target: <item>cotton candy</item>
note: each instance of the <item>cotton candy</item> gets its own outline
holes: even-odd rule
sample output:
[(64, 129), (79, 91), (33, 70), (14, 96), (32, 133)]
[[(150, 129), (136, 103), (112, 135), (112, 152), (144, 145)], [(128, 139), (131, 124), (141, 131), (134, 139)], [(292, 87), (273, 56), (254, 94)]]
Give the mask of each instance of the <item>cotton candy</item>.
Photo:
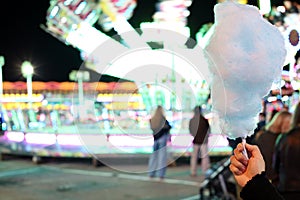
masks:
[(204, 49), (207, 57), (211, 74), (211, 94), (213, 111), (218, 115), (222, 131), (230, 138), (244, 137), (251, 135), (256, 127), (258, 113), (262, 111), (262, 98), (269, 93), (273, 83), (280, 82), (281, 78), (282, 67), (286, 56), (286, 52), (283, 37), (278, 29), (261, 16), (257, 7), (249, 5), (244, 5), (230, 1), (223, 2), (214, 6), (215, 22), (213, 33)]

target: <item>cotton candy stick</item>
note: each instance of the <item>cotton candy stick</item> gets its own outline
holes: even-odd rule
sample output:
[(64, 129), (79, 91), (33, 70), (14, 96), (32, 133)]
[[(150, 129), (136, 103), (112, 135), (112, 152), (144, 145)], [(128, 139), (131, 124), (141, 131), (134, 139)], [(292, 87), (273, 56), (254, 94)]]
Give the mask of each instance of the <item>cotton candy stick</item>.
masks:
[(246, 140), (247, 139), (243, 138), (242, 139), (243, 148), (244, 148), (242, 153), (243, 153), (244, 156), (248, 159), (249, 159), (247, 151), (245, 146), (246, 144)]

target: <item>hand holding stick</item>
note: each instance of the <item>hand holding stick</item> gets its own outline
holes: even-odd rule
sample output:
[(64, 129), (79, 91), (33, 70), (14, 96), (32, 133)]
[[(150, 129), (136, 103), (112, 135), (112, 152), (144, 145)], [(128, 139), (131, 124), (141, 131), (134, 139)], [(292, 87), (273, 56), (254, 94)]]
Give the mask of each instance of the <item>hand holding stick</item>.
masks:
[[(232, 155), (230, 159), (231, 163), (229, 167), (233, 174), (238, 184), (242, 187), (244, 187), (248, 181), (252, 179), (252, 177), (265, 171), (265, 163), (259, 149), (256, 145), (250, 145), (246, 143), (244, 146), (241, 142), (234, 150), (234, 155)], [(249, 158), (246, 158), (244, 154), (245, 149), (249, 154)]]

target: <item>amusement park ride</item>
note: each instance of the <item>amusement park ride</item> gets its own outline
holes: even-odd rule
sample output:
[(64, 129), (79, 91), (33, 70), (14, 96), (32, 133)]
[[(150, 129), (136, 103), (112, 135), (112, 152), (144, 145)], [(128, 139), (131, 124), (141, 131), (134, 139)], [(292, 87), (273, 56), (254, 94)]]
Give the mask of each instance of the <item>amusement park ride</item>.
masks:
[[(103, 0), (99, 1), (89, 0), (52, 0), (47, 13), (47, 22), (43, 29), (66, 44), (78, 49), (81, 53), (85, 66), (101, 74), (106, 74), (134, 81), (138, 85), (139, 89), (142, 94), (151, 93), (167, 93), (166, 98), (172, 99), (171, 105), (166, 108), (175, 107), (174, 92), (182, 94), (176, 96), (189, 96), (193, 99), (190, 93), (199, 93), (204, 92), (207, 96), (208, 90), (207, 84), (203, 84), (205, 77), (197, 71), (196, 67), (191, 65), (190, 61), (180, 55), (199, 56), (184, 46), (189, 36), (189, 29), (187, 26), (187, 18), (189, 15), (188, 7), (192, 4), (192, 0), (177, 0), (159, 1), (156, 6), (158, 11), (153, 14), (153, 22), (147, 22), (141, 23), (139, 30), (133, 28), (127, 20), (132, 16), (137, 5), (136, 0)], [(116, 40), (104, 32), (113, 29), (115, 30), (120, 39)], [(191, 89), (182, 93), (183, 82)], [(154, 65), (161, 65), (165, 67), (165, 70), (159, 70), (155, 69)], [(155, 85), (155, 91), (149, 91), (149, 85)], [(158, 49), (153, 49), (153, 43), (162, 46)], [(95, 28), (95, 24), (102, 26), (102, 31)], [(200, 102), (195, 101), (190, 103), (194, 105)], [(148, 75), (141, 76), (141, 72)], [(192, 109), (191, 104), (187, 109)], [(158, 91), (157, 87), (164, 91)], [(149, 109), (150, 105), (145, 105)], [(198, 62), (197, 64), (206, 65)], [(147, 98), (144, 94), (143, 98)]]
[[(33, 155), (33, 160), (38, 161), (41, 156), (91, 157), (96, 154), (129, 154), (133, 153), (144, 154), (150, 153), (152, 148), (152, 136), (148, 123), (152, 110), (158, 105), (163, 105), (166, 109), (168, 118), (172, 123), (173, 127), (170, 147), (174, 154), (188, 155), (192, 139), (187, 130), (186, 124), (191, 115), (192, 107), (198, 103), (205, 104), (209, 94), (208, 85), (193, 67), (189, 67), (187, 61), (174, 53), (179, 48), (189, 51), (183, 47), (189, 35), (189, 29), (187, 25), (188, 8), (191, 4), (192, 0), (185, 0), (159, 1), (156, 6), (158, 11), (153, 15), (153, 22), (142, 23), (140, 28), (142, 33), (133, 28), (127, 20), (134, 14), (134, 10), (137, 5), (137, 0), (51, 0), (46, 16), (47, 22), (41, 28), (67, 45), (71, 45), (80, 51), (85, 66), (100, 73), (131, 80), (135, 83), (137, 90), (128, 94), (119, 94), (119, 89), (107, 90), (103, 94), (94, 87), (94, 91), (84, 90), (85, 96), (79, 102), (77, 98), (78, 90), (69, 92), (75, 96), (68, 99), (64, 86), (57, 86), (57, 91), (63, 93), (60, 101), (65, 103), (56, 104), (48, 95), (32, 94), (43, 98), (33, 103), (33, 109), (40, 110), (22, 118), (24, 111), (18, 110), (14, 105), (6, 104), (7, 110), (6, 115), (12, 115), (10, 124), (6, 124), (8, 130), (1, 139), (3, 144), (2, 153), (22, 153)], [(148, 70), (144, 68), (138, 70), (140, 62), (129, 62), (154, 52), (155, 61), (149, 60), (142, 65), (156, 64), (159, 68), (161, 64), (165, 66), (166, 70), (152, 68), (146, 72), (148, 76), (140, 76), (139, 70)], [(217, 149), (211, 153), (221, 154), (229, 152), (223, 138), (212, 136), (211, 142)], [(142, 51), (117, 60), (113, 57), (114, 51), (125, 53), (132, 51), (142, 47)], [(68, 125), (64, 124), (65, 120), (60, 119), (70, 116), (66, 111), (75, 117)], [(119, 36), (117, 40), (105, 33), (113, 29)], [(168, 41), (167, 33), (175, 32), (176, 40)], [(164, 47), (155, 49), (151, 44), (155, 43)], [(93, 123), (87, 122), (86, 118), (95, 119)], [(101, 26), (102, 31), (95, 28), (96, 23)], [(49, 109), (45, 114), (41, 114), (48, 105)], [(33, 83), (34, 87), (43, 87), (37, 83)], [(23, 122), (29, 117), (29, 125)], [(126, 87), (124, 83), (119, 83), (120, 87)], [(107, 83), (99, 83), (102, 87)], [(25, 103), (18, 102), (22, 105), (26, 107)], [(184, 87), (191, 88), (187, 91)]]
[[(203, 56), (202, 50), (200, 46), (189, 49), (185, 45), (190, 35), (187, 25), (187, 18), (190, 14), (188, 8), (192, 4), (192, 0), (159, 0), (156, 6), (157, 10), (153, 16), (153, 22), (145, 22), (140, 25), (140, 30), (134, 29), (128, 21), (132, 16), (137, 5), (137, 0), (51, 0), (46, 16), (47, 22), (41, 28), (62, 42), (79, 50), (85, 66), (101, 74), (105, 74), (134, 81), (136, 91), (121, 94), (116, 90), (112, 89), (102, 93), (93, 87), (92, 92), (85, 90), (84, 103), (80, 106), (77, 98), (78, 92), (74, 90), (68, 93), (63, 89), (61, 102), (67, 102), (68, 106), (62, 107), (53, 103), (51, 109), (58, 112), (52, 112), (48, 116), (51, 125), (42, 127), (35, 125), (32, 129), (19, 125), (17, 129), (6, 130), (0, 140), (2, 147), (1, 154), (12, 153), (31, 155), (36, 163), (44, 156), (81, 157), (91, 157), (95, 155), (132, 154), (149, 154), (152, 150), (152, 136), (149, 126), (148, 121), (152, 111), (157, 105), (163, 105), (166, 109), (166, 114), (173, 127), (171, 133), (172, 137), (169, 145), (173, 155), (188, 156), (191, 150), (192, 136), (188, 133), (187, 122), (191, 117), (191, 110), (196, 105), (202, 105), (207, 118), (211, 118), (209, 97), (208, 74), (205, 61), (199, 61)], [(217, 130), (213, 130), (209, 140), (210, 155), (229, 155), (231, 151), (226, 138)], [(65, 110), (74, 115), (74, 120), (66, 126), (62, 126), (57, 113), (64, 109), (64, 119), (67, 116)], [(92, 123), (87, 123), (76, 116), (87, 116), (81, 111), (88, 111), (91, 119), (97, 119)], [(52, 101), (34, 93), (34, 97), (42, 97), (38, 102), (39, 107)], [(20, 110), (16, 109), (11, 114), (16, 119), (23, 118)], [(106, 33), (113, 29), (119, 37), (111, 37)], [(291, 45), (290, 55), (294, 54), (297, 47)], [(197, 65), (204, 65), (202, 73), (197, 70)], [(101, 26), (101, 31), (95, 28), (96, 24)], [(204, 45), (205, 36), (199, 42)], [(102, 88), (108, 83), (100, 83)], [(78, 85), (72, 86), (77, 89)], [(196, 57), (197, 61), (192, 60)]]

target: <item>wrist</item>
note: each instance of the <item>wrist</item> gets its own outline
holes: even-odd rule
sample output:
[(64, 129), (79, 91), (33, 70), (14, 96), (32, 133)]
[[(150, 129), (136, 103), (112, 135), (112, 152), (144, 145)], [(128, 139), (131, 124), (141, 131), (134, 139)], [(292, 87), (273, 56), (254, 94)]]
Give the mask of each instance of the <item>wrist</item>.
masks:
[(261, 172), (256, 174), (250, 177), (246, 176), (247, 178), (244, 180), (243, 185), (240, 186), (245, 187), (248, 183), (250, 181), (260, 176), (265, 176), (265, 172), (263, 171)]
[(241, 187), (245, 187), (246, 185), (253, 177), (245, 176), (246, 177), (242, 180), (244, 181), (241, 181), (240, 185)]

